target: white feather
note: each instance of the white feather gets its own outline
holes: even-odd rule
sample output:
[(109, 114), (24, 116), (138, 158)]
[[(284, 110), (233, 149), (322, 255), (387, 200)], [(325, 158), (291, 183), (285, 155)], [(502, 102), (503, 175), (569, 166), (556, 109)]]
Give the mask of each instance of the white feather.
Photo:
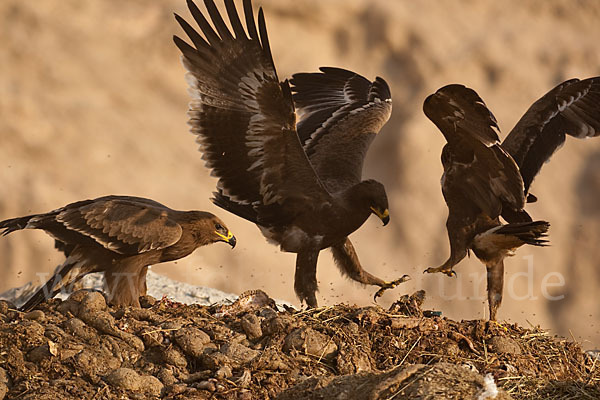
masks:
[(487, 374), (484, 378), (484, 383), (483, 392), (478, 395), (477, 400), (481, 400), (494, 399), (498, 396), (499, 393), (493, 377), (491, 374)]

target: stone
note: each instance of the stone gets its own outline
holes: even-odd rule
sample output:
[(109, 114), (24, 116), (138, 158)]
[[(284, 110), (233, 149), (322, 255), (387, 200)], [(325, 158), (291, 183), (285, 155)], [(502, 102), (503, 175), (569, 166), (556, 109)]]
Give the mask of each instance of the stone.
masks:
[(250, 341), (254, 341), (260, 339), (263, 335), (261, 324), (261, 320), (256, 315), (252, 314), (247, 314), (242, 317), (241, 322), (241, 326), (245, 333), (247, 337)]
[(289, 354), (293, 349), (303, 354), (309, 355), (320, 358), (328, 358), (333, 357), (337, 353), (338, 347), (331, 339), (331, 338), (309, 327), (297, 328), (285, 337), (284, 341), (283, 350)]
[(39, 310), (33, 310), (23, 315), (23, 318), (27, 320), (32, 320), (42, 322), (45, 320), (45, 314), (43, 311)]
[(495, 353), (504, 354), (511, 354), (518, 355), (522, 353), (521, 349), (518, 343), (513, 339), (509, 337), (499, 336), (494, 336), (489, 340), (488, 344), (489, 350)]
[(183, 351), (186, 354), (193, 357), (200, 357), (206, 344), (210, 343), (210, 336), (198, 328), (191, 326), (183, 327), (175, 334), (174, 338), (175, 342)]

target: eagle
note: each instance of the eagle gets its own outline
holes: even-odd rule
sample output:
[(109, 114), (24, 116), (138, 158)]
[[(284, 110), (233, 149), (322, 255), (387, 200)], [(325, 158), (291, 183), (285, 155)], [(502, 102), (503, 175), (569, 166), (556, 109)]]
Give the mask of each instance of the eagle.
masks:
[(504, 268), (504, 258), (523, 245), (545, 246), (549, 223), (545, 221), (534, 221), (524, 209), (527, 202), (533, 202), (538, 199), (529, 192), (530, 186), (544, 163), (548, 161), (554, 152), (564, 144), (567, 135), (579, 138), (600, 136), (600, 76), (583, 80), (573, 79), (561, 83), (535, 102), (522, 117), (501, 144), (498, 135), (499, 129), (496, 119), (476, 92), (462, 85), (454, 84), (443, 87), (426, 99), (423, 108), (425, 114), (441, 131), (447, 142), (442, 151), (441, 158), (444, 170), (441, 182), (443, 195), (449, 211), (446, 225), (450, 243), (450, 257), (439, 267), (426, 269), (428, 273), (442, 272), (450, 276), (454, 275), (453, 269), (471, 250), (486, 265), (488, 298), (490, 319), (494, 321), (502, 299)]
[(392, 282), (387, 282), (365, 271), (348, 236), (355, 231), (374, 213), (386, 225), (389, 221), (388, 201), (384, 185), (372, 179), (362, 180), (362, 164), (370, 143), (390, 117), (392, 106), (389, 86), (381, 77), (372, 82), (353, 72), (338, 68), (321, 68), (320, 72), (296, 74), (291, 81), (279, 81), (269, 44), (263, 11), (259, 10), (257, 27), (250, 0), (243, 2), (246, 29), (242, 24), (233, 0), (224, 0), (231, 30), (226, 25), (213, 0), (204, 1), (212, 26), (193, 1), (188, 0), (187, 5), (203, 36), (176, 13), (175, 18), (188, 36), (191, 44), (174, 35), (174, 42), (181, 51), (191, 98), (188, 115), (192, 133), (196, 135), (206, 165), (218, 179), (216, 191), (212, 200), (216, 205), (257, 225), (268, 241), (279, 246), (281, 251), (297, 253), (294, 283), (295, 294), (309, 307), (317, 307), (316, 292), (318, 288), (316, 276), (317, 259), (321, 250), (330, 248), (336, 263), (342, 272), (355, 281), (385, 289), (394, 287), (409, 277), (405, 276)]
[(153, 200), (138, 197), (110, 195), (90, 200), (78, 201), (49, 212), (0, 221), (0, 232), (2, 236), (21, 229), (41, 229), (54, 238), (56, 248), (65, 253), (66, 259), (57, 269), (52, 277), (21, 307), (21, 311), (29, 311), (45, 300), (68, 288), (88, 273), (103, 272), (109, 301), (115, 305), (140, 307), (139, 297), (146, 294), (146, 275), (148, 266), (185, 257), (199, 247), (216, 242), (225, 242), (235, 247), (236, 239), (219, 218), (209, 212), (199, 211), (180, 211), (171, 209)]

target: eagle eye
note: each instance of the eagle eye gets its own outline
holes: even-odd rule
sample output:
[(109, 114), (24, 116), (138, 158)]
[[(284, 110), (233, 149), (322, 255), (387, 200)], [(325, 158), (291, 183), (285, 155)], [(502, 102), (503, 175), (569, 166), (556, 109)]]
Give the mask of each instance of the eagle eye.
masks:
[(221, 231), (225, 229), (224, 228), (221, 224), (217, 223), (216, 222), (215, 227), (216, 229)]

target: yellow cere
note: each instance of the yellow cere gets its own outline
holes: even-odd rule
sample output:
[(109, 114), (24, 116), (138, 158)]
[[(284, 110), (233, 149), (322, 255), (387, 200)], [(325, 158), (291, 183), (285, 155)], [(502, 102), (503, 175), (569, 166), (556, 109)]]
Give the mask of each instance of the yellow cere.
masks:
[(370, 208), (378, 217), (384, 219), (382, 218), (387, 218), (389, 215), (389, 210), (387, 209), (385, 209), (383, 213), (379, 212), (378, 210), (373, 207), (370, 207)]
[(228, 231), (227, 236), (226, 236), (222, 234), (217, 231), (214, 232), (218, 235), (218, 236), (223, 238), (224, 240), (228, 241), (233, 237), (233, 233), (232, 235), (231, 231)]

